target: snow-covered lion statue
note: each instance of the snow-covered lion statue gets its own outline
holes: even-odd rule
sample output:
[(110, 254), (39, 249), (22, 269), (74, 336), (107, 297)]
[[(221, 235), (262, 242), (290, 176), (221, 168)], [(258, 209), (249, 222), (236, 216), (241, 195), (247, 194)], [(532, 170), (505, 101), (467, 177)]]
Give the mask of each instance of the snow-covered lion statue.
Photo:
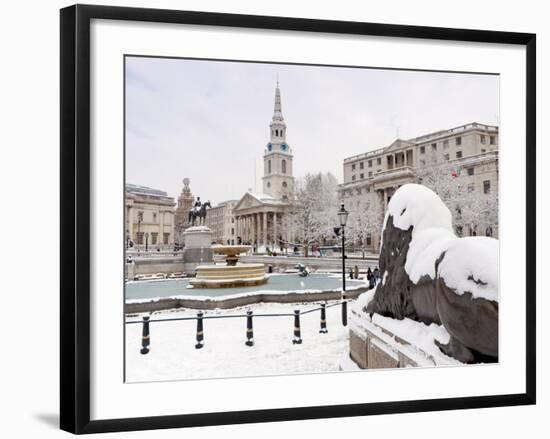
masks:
[(398, 319), (408, 318), (428, 324), (435, 323), (443, 325), (450, 334), (450, 342), (445, 345), (437, 343), (443, 352), (465, 363), (488, 362), (498, 362), (498, 310), (499, 306), (498, 289), (499, 249), (497, 239), (485, 237), (457, 237), (453, 231), (451, 213), (438, 196), (424, 185), (408, 184), (399, 188), (391, 199), (385, 216), (380, 257), (381, 282), (377, 287), (373, 298), (363, 310), (371, 314), (375, 313)]

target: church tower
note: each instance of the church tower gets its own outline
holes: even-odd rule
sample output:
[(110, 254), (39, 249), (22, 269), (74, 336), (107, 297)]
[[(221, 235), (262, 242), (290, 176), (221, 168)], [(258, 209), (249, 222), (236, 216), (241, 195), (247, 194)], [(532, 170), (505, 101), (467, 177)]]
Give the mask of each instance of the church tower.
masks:
[(286, 141), (286, 132), (287, 128), (282, 113), (281, 98), (278, 80), (275, 92), (275, 99), (274, 112), (270, 126), (270, 141), (267, 145), (264, 155), (263, 193), (267, 194), (276, 199), (287, 201), (291, 201), (294, 188), (293, 165), (293, 158), (292, 151)]

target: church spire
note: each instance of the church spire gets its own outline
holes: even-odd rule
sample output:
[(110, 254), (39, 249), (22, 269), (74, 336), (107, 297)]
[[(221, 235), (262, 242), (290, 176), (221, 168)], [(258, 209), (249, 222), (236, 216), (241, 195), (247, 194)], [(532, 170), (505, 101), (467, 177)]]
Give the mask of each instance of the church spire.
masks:
[(277, 78), (275, 96), (275, 102), (274, 107), (273, 122), (284, 122), (284, 119), (282, 113), (281, 98), (279, 86), (278, 75)]

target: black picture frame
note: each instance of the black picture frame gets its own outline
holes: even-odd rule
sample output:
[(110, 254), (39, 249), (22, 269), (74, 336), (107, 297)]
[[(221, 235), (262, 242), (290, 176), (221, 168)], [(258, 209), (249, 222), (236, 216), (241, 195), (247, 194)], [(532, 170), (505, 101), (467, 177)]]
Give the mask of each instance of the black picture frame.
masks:
[[(536, 170), (536, 34), (352, 22), (185, 11), (83, 5), (75, 5), (60, 10), (60, 103), (60, 164), (61, 168), (60, 275), (60, 425), (62, 429), (74, 433), (89, 433), (295, 420), (331, 417), (341, 417), (535, 404), (536, 398)], [(316, 32), (455, 41), (513, 44), (526, 47), (526, 179), (526, 323), (526, 393), (503, 395), (291, 408), (233, 412), (189, 414), (121, 419), (90, 420), (90, 132), (90, 23), (92, 19), (123, 20), (311, 32)]]

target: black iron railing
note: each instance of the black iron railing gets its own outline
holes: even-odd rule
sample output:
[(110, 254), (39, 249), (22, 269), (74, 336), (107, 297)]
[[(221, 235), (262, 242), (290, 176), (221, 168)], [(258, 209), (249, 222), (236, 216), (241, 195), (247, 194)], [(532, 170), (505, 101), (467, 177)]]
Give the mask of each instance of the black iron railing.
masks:
[(301, 331), (301, 316), (320, 311), (320, 326), (319, 333), (324, 334), (328, 333), (326, 316), (326, 309), (342, 305), (341, 321), (343, 326), (347, 326), (347, 300), (344, 299), (331, 304), (325, 303), (321, 303), (319, 307), (314, 308), (303, 311), (296, 309), (291, 313), (268, 313), (254, 314), (252, 310), (247, 310), (245, 314), (205, 315), (203, 311), (198, 311), (195, 316), (189, 316), (158, 319), (151, 319), (151, 316), (143, 316), (141, 320), (125, 321), (126, 324), (142, 324), (141, 354), (148, 354), (150, 349), (151, 342), (150, 335), (150, 324), (155, 323), (196, 320), (196, 341), (195, 348), (200, 350), (204, 345), (204, 328), (203, 321), (210, 319), (246, 318), (245, 344), (250, 347), (254, 346), (253, 327), (253, 319), (257, 318), (280, 317), (293, 317), (294, 319), (292, 344), (302, 344)]

